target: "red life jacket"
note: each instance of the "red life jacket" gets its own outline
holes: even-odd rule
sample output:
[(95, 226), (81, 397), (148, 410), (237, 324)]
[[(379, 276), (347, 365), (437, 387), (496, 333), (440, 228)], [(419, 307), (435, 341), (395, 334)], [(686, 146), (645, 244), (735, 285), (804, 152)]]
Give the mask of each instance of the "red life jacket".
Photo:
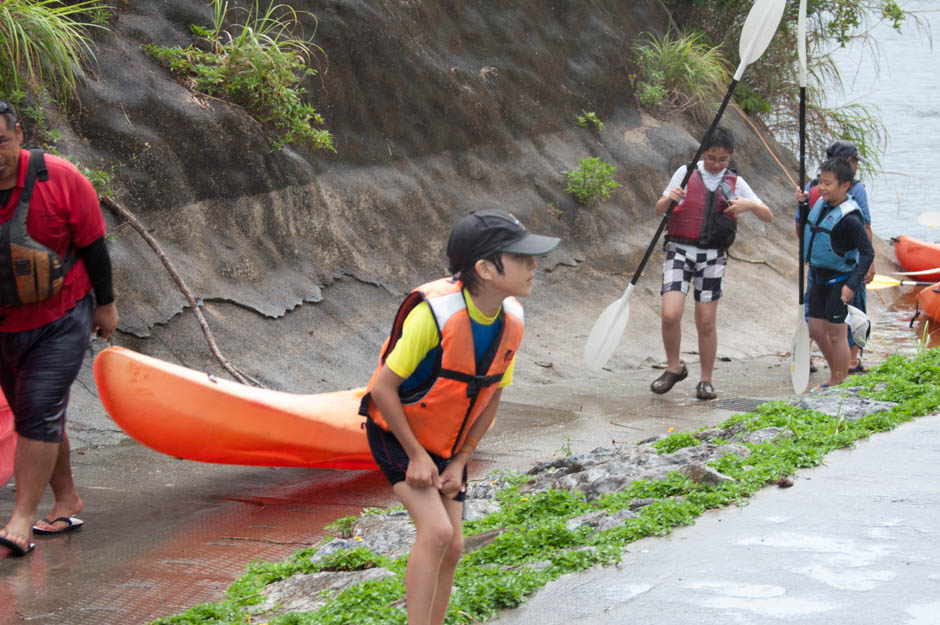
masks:
[(817, 177), (810, 182), (810, 185), (808, 203), (809, 207), (814, 207), (821, 196), (821, 191), (819, 185), (819, 178)]
[[(727, 203), (721, 195), (715, 191), (709, 191), (705, 185), (698, 166), (689, 178), (686, 190), (686, 194), (682, 201), (675, 207), (667, 227), (667, 241), (673, 241), (693, 245), (697, 245), (701, 240), (703, 232), (703, 223), (706, 208), (710, 207), (719, 212), (724, 212)], [(737, 175), (727, 168), (721, 182), (726, 182), (734, 192), (736, 187)], [(728, 215), (736, 222), (736, 216)]]
[[(368, 385), (370, 391), (387, 358), (402, 335), (404, 321), (413, 308), (423, 301), (427, 302), (437, 325), (441, 348), (431, 378), (417, 388), (398, 394), (409, 424), (417, 439), (426, 450), (444, 458), (451, 458), (463, 443), (467, 432), (495, 393), (521, 342), (524, 324), (522, 306), (515, 298), (503, 300), (501, 329), (477, 368), (471, 322), (462, 290), (462, 283), (451, 278), (443, 278), (418, 287), (407, 297), (399, 309), (390, 336), (384, 343), (377, 368)], [(388, 424), (371, 398), (371, 392), (363, 397), (360, 414), (367, 416), (383, 429), (390, 431)]]

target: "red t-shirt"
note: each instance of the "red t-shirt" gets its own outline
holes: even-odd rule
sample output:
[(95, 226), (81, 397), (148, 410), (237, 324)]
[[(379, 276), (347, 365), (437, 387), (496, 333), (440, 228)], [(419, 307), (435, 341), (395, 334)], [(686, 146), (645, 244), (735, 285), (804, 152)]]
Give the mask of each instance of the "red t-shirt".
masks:
[[(47, 153), (44, 160), (50, 177), (47, 181), (36, 181), (32, 193), (27, 221), (27, 230), (32, 238), (50, 248), (64, 258), (70, 242), (77, 247), (86, 247), (104, 235), (106, 228), (96, 193), (90, 182), (67, 160)], [(83, 262), (79, 259), (65, 278), (63, 286), (57, 295), (44, 301), (19, 307), (0, 307), (0, 317), (6, 316), (0, 324), (0, 332), (16, 332), (34, 329), (59, 319), (89, 292), (92, 286)], [(30, 151), (22, 149), (18, 165), (18, 179), (6, 206), (0, 206), (0, 225), (13, 217), (24, 186)]]

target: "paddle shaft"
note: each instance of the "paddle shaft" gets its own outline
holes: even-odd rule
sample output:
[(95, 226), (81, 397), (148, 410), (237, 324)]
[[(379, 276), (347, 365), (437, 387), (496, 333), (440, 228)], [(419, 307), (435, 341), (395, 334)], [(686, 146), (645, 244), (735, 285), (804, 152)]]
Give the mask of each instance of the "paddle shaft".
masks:
[[(798, 204), (799, 219), (798, 240), (799, 254), (798, 271), (799, 305), (804, 306), (804, 276), (805, 272), (804, 265), (804, 233), (808, 212), (808, 201), (803, 201)], [(799, 145), (800, 154), (799, 173), (799, 181), (801, 192), (805, 187), (805, 117), (806, 109), (805, 86), (800, 86), (800, 95), (799, 122), (800, 126)]]
[[(704, 151), (704, 147), (708, 139), (718, 124), (739, 80), (733, 79), (717, 112), (711, 124), (705, 134), (692, 160), (687, 166), (685, 174), (679, 186), (685, 188)], [(656, 232), (632, 278), (630, 284), (636, 285), (663, 232), (666, 228), (673, 212), (678, 203), (673, 199), (667, 209), (658, 227)]]

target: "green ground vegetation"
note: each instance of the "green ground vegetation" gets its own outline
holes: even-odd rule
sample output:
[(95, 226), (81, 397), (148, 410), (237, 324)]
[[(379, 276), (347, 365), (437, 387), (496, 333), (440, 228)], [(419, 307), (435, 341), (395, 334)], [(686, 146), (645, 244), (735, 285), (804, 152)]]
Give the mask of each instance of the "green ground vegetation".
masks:
[(325, 51), (302, 34), (301, 21), (304, 17), (316, 24), (316, 17), (309, 12), (296, 10), (286, 4), (276, 4), (272, 1), (265, 7), (257, 0), (252, 0), (243, 13), (231, 8), (226, 0), (211, 0), (211, 25), (207, 27), (192, 25), (194, 42), (186, 47), (143, 46), (150, 54), (167, 63), (173, 73), (186, 78), (194, 91), (230, 101), (243, 107), (260, 122), (273, 124), (279, 135), (271, 142), (275, 151), (290, 143), (335, 151), (332, 136), (327, 129), (317, 128), (325, 122), (314, 107), (304, 99), (306, 79), (317, 75), (319, 70), (311, 65), (326, 59)]
[(615, 189), (621, 187), (613, 178), (617, 167), (597, 157), (581, 158), (578, 168), (574, 170), (566, 170), (562, 172), (569, 179), (565, 191), (572, 194), (582, 205), (589, 206), (609, 197)]
[[(700, 484), (677, 472), (660, 481), (638, 481), (625, 490), (587, 501), (581, 493), (556, 490), (527, 495), (519, 489), (529, 477), (517, 474), (493, 474), (489, 479), (503, 487), (496, 496), (501, 506), (497, 513), (464, 524), (464, 534), (470, 536), (494, 530), (502, 532), (492, 542), (465, 555), (458, 568), (447, 623), (453, 625), (487, 620), (503, 609), (518, 606), (528, 594), (566, 573), (618, 562), (629, 544), (643, 537), (665, 535), (677, 527), (690, 524), (706, 510), (742, 504), (758, 490), (802, 469), (820, 464), (828, 452), (853, 445), (855, 441), (940, 409), (940, 349), (923, 350), (914, 357), (893, 356), (864, 376), (852, 376), (851, 382), (870, 398), (898, 403), (894, 408), (851, 421), (777, 402), (764, 403), (752, 412), (734, 415), (718, 427), (738, 427), (750, 431), (775, 426), (793, 435), (760, 444), (747, 444), (751, 453), (746, 459), (729, 454), (710, 464), (735, 480), (713, 486)], [(272, 625), (405, 625), (407, 618), (401, 603), (406, 557), (390, 560), (358, 547), (337, 553), (317, 564), (310, 561), (315, 549), (300, 550), (282, 562), (256, 562), (248, 566), (247, 573), (229, 588), (223, 601), (198, 606), (179, 615), (154, 621), (154, 625), (234, 625), (248, 622)], [(384, 580), (364, 582), (330, 598), (325, 607), (314, 613), (290, 613), (268, 619), (252, 611), (262, 600), (264, 585), (298, 574), (327, 570), (356, 570), (381, 565), (394, 574)], [(566, 528), (567, 520), (591, 511), (617, 512), (640, 498), (656, 500), (612, 530), (596, 532), (587, 527), (571, 531)], [(662, 454), (699, 442), (689, 432), (676, 432), (655, 443)], [(348, 533), (352, 526), (348, 519), (333, 529)]]
[[(877, 56), (877, 45), (869, 34), (873, 23), (884, 21), (897, 30), (922, 23), (917, 14), (903, 10), (895, 0), (810, 0), (807, 4), (807, 155), (821, 156), (830, 142), (837, 138), (849, 139), (856, 144), (867, 163), (862, 166), (877, 168), (879, 152), (883, 150), (886, 133), (877, 108), (853, 101), (835, 107), (832, 102), (842, 102), (844, 93), (842, 75), (833, 60), (832, 52), (842, 45), (866, 45), (872, 55)], [(797, 19), (799, 2), (788, 2), (779, 28), (766, 52), (748, 68), (736, 90), (736, 101), (747, 113), (759, 118), (775, 137), (794, 152), (798, 151), (799, 121), (799, 65), (797, 39)], [(753, 0), (664, 0), (676, 24), (685, 31), (702, 33), (705, 41), (722, 49), (734, 67), (739, 62), (737, 41)]]

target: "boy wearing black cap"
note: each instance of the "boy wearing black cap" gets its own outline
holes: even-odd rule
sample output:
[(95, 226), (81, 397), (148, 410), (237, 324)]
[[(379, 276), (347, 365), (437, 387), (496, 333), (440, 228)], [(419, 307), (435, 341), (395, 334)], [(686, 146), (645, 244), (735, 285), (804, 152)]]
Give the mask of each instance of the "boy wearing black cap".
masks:
[(410, 293), (398, 311), (361, 408), (373, 457), (413, 519), (417, 532), (405, 575), (408, 625), (440, 625), (445, 618), (455, 570), (463, 551), (461, 522), (466, 481), (466, 465), (478, 443), (493, 423), (502, 388), (511, 383), (514, 359), (523, 334), (523, 309), (515, 298), (529, 296), (536, 266), (534, 257), (550, 253), (560, 239), (528, 233), (516, 218), (501, 210), (491, 209), (474, 212), (461, 219), (450, 235), (447, 250), (452, 276), (424, 284)]

